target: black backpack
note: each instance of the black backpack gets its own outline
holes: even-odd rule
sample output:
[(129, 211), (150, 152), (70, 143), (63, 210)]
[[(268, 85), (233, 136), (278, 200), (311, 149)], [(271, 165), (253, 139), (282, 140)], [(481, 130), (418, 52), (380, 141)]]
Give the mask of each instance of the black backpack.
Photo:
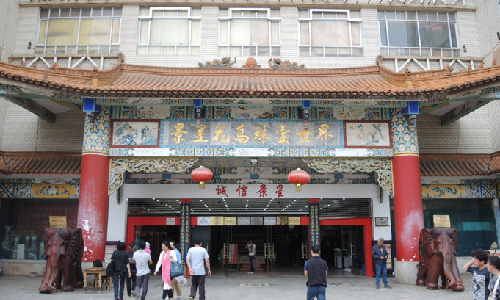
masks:
[(106, 270), (106, 274), (111, 277), (114, 276), (115, 272), (115, 263), (116, 262), (112, 261), (107, 265)]

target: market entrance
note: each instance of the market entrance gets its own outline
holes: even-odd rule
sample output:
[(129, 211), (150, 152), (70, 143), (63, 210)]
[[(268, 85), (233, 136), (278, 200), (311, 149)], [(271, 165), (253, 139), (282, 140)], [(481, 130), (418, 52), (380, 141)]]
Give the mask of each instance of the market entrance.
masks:
[(198, 235), (196, 232), (207, 232), (208, 228), (210, 233), (208, 244), (212, 266), (217, 266), (218, 269), (224, 272), (226, 276), (232, 277), (244, 274), (250, 270), (248, 251), (245, 247), (249, 239), (256, 245), (256, 255), (254, 263), (255, 272), (272, 276), (279, 276), (283, 274), (300, 272), (303, 268), (303, 264), (307, 256), (308, 226), (304, 225), (251, 225), (247, 226), (237, 225), (229, 225), (227, 226), (216, 226), (204, 227), (198, 226), (193, 229), (193, 236)]
[(371, 249), (371, 242), (373, 238), (372, 229), (372, 218), (329, 219), (328, 217), (324, 217), (320, 222), (321, 246), (322, 258), (327, 261), (330, 268), (329, 274), (341, 276), (352, 275), (362, 275), (373, 276)]
[[(327, 225), (321, 227), (321, 256), (328, 264), (331, 270), (330, 274), (345, 274), (349, 273), (354, 275), (358, 275), (362, 274), (365, 263), (364, 254), (363, 231), (363, 226), (357, 225)], [(347, 273), (338, 272), (340, 271), (346, 272)]]

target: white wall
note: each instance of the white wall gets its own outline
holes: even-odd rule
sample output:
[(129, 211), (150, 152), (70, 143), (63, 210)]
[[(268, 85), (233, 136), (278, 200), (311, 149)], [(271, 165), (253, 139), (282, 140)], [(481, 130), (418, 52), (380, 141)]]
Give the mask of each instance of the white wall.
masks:
[(490, 105), (486, 105), (446, 126), (441, 126), (440, 117), (427, 114), (417, 116), (417, 128), (420, 153), (493, 153), (492, 149), (491, 130), (493, 130), (492, 122), (490, 119)]
[[(84, 132), (84, 112), (73, 111), (57, 114), (55, 123), (49, 123), (27, 110), (11, 102), (3, 101), (0, 106), (5, 105), (5, 118), (0, 120), (1, 125), (0, 140), (1, 151), (44, 151), (67, 152), (81, 152), (82, 148)], [(0, 114), (2, 113), (2, 109), (0, 109)]]
[[(384, 190), (382, 193), (382, 202), (379, 197), (372, 198), (373, 217), (373, 236), (374, 240), (381, 238), (385, 240), (391, 240), (391, 224), (390, 205), (389, 194)], [(376, 226), (374, 217), (388, 217), (388, 226)]]
[(108, 218), (107, 235), (106, 237), (107, 241), (121, 241), (125, 242), (126, 235), (127, 221), (127, 202), (126, 198), (121, 197), (119, 205), (117, 202), (118, 197), (118, 193), (116, 192), (109, 196), (109, 205)]

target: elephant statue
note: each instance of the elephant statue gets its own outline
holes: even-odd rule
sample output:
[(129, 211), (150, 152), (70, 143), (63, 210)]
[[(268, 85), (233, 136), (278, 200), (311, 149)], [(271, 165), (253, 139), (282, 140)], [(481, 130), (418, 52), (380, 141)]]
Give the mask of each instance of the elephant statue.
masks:
[(84, 242), (81, 228), (46, 228), (44, 233), (45, 257), (47, 260), (45, 273), (39, 291), (41, 293), (51, 293), (61, 289), (61, 280), (64, 283), (62, 287), (62, 291), (73, 291), (75, 287), (79, 288), (83, 287), (83, 275), (81, 267), (81, 263), (84, 247)]
[(427, 229), (425, 228), (421, 230), (419, 240), (419, 248), (420, 260), (418, 266), (416, 286), (427, 286), (427, 289), (439, 289), (438, 280), (440, 275), (442, 280), (441, 288), (446, 289), (450, 289), (453, 291), (464, 291), (464, 286), (457, 265), (456, 259), (458, 242), (457, 229), (453, 228), (437, 228)]

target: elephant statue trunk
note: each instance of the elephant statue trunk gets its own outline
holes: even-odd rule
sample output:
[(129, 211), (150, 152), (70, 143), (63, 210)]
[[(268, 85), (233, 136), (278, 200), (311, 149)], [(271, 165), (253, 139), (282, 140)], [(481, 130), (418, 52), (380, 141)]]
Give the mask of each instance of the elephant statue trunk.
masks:
[(456, 256), (458, 244), (458, 237), (456, 228), (434, 228), (432, 229), (422, 229), (420, 233), (419, 244), (420, 260), (418, 266), (417, 280), (416, 284), (422, 286), (426, 285), (428, 289), (439, 289), (438, 282), (440, 276), (442, 281), (441, 287), (455, 291), (464, 291), (463, 281), (460, 276), (456, 261)]

